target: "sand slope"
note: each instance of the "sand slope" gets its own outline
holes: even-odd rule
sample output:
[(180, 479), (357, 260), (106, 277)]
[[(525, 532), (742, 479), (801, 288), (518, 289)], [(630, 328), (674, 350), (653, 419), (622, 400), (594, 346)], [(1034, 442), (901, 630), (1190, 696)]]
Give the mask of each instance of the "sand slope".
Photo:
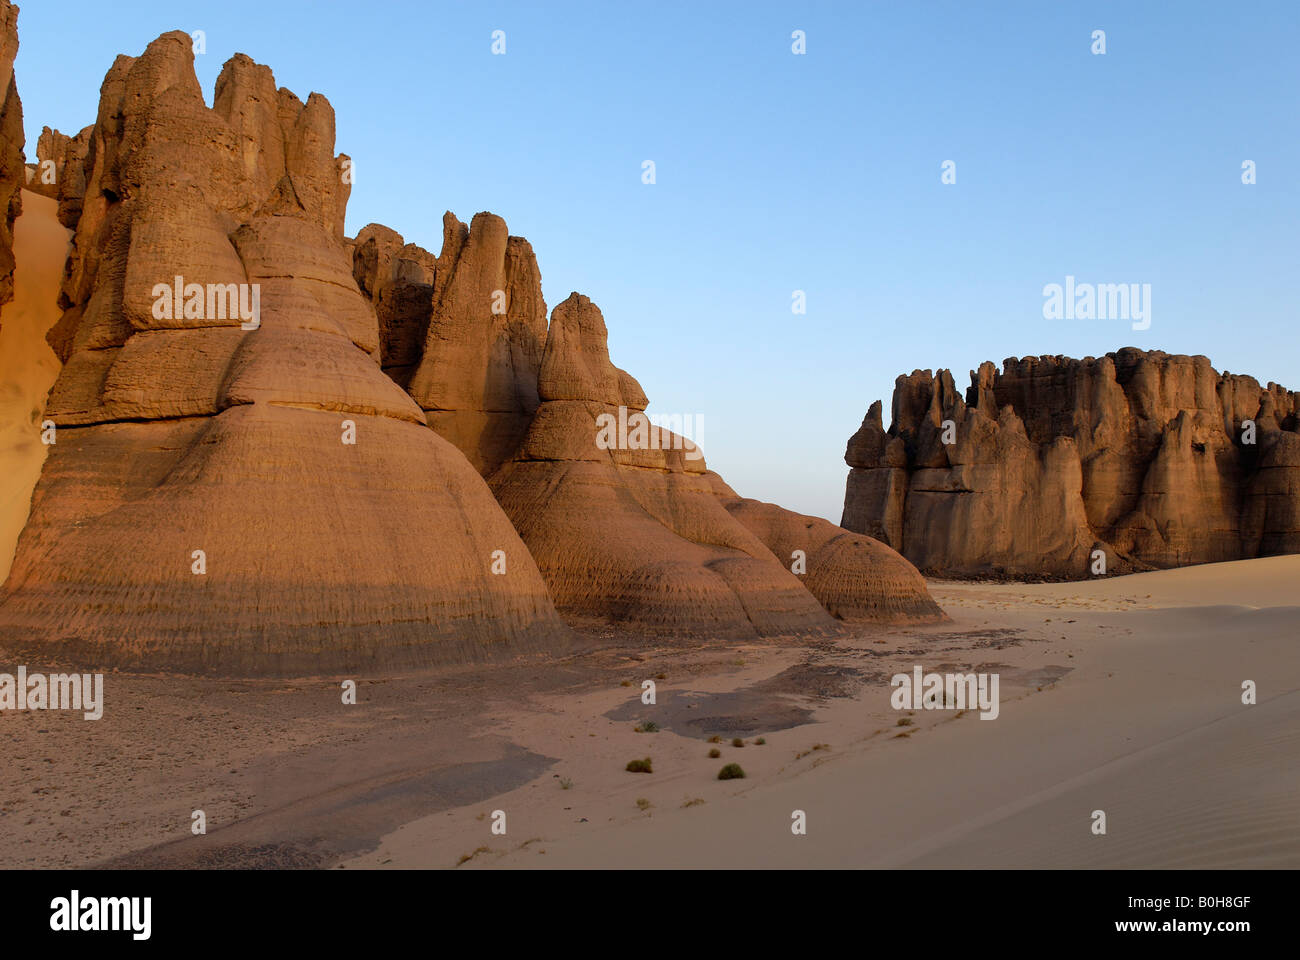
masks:
[[(1300, 613), (1294, 584), (1300, 581), (1300, 557), (1294, 556), (1150, 573), (1086, 584), (933, 584), (933, 594), (960, 628), (1017, 626), (1041, 631), (1043, 652), (1074, 669), (1057, 682), (1012, 698), (1003, 690), (1001, 717), (991, 721), (932, 711), (906, 738), (868, 735), (888, 689), (868, 686), (849, 717), (841, 713), (801, 735), (836, 744), (817, 765), (754, 770), (751, 780), (709, 784), (703, 760), (638, 779), (634, 789), (653, 803), (650, 815), (628, 818), (626, 796), (615, 807), (561, 794), (574, 810), (560, 826), (522, 789), (484, 806), (511, 810), (517, 829), (541, 838), (529, 847), (476, 858), (472, 866), (619, 867), (1298, 867), (1300, 858)], [(452, 818), (417, 820), (387, 837), (379, 851), (351, 865), (437, 866), (475, 823)], [(792, 811), (807, 812), (808, 835), (791, 835)], [(1258, 683), (1258, 705), (1241, 704), (1241, 683)], [(1108, 815), (1107, 835), (1092, 834), (1092, 812), (1101, 809)], [(934, 647), (919, 658), (929, 668), (945, 655)], [(748, 768), (763, 755), (748, 747), (738, 755)], [(681, 808), (683, 790), (708, 802)], [(789, 741), (777, 734), (763, 750), (779, 749)]]
[(15, 297), (0, 316), (0, 584), (9, 575), (17, 539), (27, 520), (32, 492), (49, 449), (40, 440), (40, 426), (47, 396), (61, 365), (43, 337), (60, 316), (57, 295), (71, 233), (56, 221), (57, 201), (23, 190), (23, 215), (16, 221), (14, 250), (16, 262)]

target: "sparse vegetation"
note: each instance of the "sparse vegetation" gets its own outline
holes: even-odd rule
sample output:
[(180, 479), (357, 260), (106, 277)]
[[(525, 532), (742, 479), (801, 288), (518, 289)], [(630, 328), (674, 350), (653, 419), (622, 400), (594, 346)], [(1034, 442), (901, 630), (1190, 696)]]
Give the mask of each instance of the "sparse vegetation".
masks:
[(659, 731), (659, 727), (657, 723), (653, 721), (644, 721), (634, 728), (635, 732), (642, 733), (654, 733)]
[(652, 773), (652, 765), (650, 756), (645, 758), (629, 761), (626, 767), (627, 772), (642, 773)]
[(760, 737), (755, 740), (755, 745), (766, 745), (767, 741), (764, 737)]
[(710, 749), (708, 753), (708, 757), (715, 759), (721, 757), (721, 751), (716, 747)]
[(736, 763), (727, 763), (718, 773), (717, 779), (721, 780), (740, 779), (745, 778), (745, 774), (742, 768)]
[(571, 790), (573, 786), (573, 781), (568, 778), (560, 778), (559, 782), (562, 790)]
[(632, 681), (624, 679), (626, 680), (621, 681), (620, 686), (625, 687), (630, 687), (633, 685)]
[(716, 734), (708, 738), (707, 742), (712, 743), (722, 743), (722, 737)]
[(808, 750), (797, 753), (795, 759), (797, 760), (807, 756), (816, 751), (829, 750), (830, 744), (818, 743)]
[(646, 798), (637, 798), (635, 802), (639, 810), (644, 811), (650, 808), (653, 804)]
[(486, 846), (480, 846), (470, 853), (461, 855), (456, 865), (459, 866), (471, 860), (481, 853), (490, 852), (490, 848)]
[(898, 719), (896, 725), (900, 727), (909, 726), (913, 725), (914, 721), (907, 717), (903, 717)]
[(655, 675), (655, 680), (666, 680), (668, 674), (661, 672)]
[(682, 808), (688, 808), (697, 805), (704, 804), (706, 801), (702, 798), (689, 798), (682, 804)]
[(731, 742), (731, 746), (738, 748), (745, 746), (745, 741), (741, 738), (733, 738)]

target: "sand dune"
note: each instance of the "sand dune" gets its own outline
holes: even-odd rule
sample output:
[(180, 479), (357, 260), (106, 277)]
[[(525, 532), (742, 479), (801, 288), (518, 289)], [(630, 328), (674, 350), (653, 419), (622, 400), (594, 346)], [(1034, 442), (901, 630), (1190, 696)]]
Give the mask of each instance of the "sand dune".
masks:
[(40, 442), (39, 431), (46, 398), (61, 366), (43, 336), (60, 317), (57, 295), (71, 234), (56, 221), (57, 201), (23, 190), (23, 212), (15, 226), (15, 297), (0, 314), (0, 583), (9, 573), (18, 536), (27, 520), (32, 492), (49, 448)]
[(1030, 597), (1076, 596), (1104, 600), (1134, 599), (1150, 606), (1238, 605), (1257, 608), (1300, 604), (1300, 556), (1288, 555), (1256, 559), (1248, 563), (1236, 562), (1205, 564), (1124, 577), (1069, 584), (1034, 584), (1017, 587)]

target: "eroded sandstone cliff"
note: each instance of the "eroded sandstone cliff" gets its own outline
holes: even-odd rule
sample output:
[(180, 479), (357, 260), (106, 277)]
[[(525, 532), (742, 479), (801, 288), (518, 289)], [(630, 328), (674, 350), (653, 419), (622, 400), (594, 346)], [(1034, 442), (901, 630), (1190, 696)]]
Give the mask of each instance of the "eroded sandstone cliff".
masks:
[(945, 575), (1082, 578), (1095, 575), (1097, 551), (1103, 552), (1107, 574), (1300, 551), (1300, 394), (1246, 376), (1215, 372), (1208, 359), (1126, 348), (1100, 358), (1032, 357), (1006, 360), (1000, 372), (989, 362), (974, 371), (964, 398), (956, 391), (950, 372), (917, 371), (896, 381), (891, 428), (886, 432), (877, 401), (847, 446), (848, 479), (843, 526), (877, 537), (900, 551), (923, 571)]

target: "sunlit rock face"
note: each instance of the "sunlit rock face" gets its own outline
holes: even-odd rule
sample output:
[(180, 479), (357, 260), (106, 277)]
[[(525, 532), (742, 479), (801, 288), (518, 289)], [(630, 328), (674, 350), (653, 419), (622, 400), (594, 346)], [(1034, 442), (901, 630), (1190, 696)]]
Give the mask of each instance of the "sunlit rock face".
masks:
[(956, 392), (949, 372), (917, 371), (896, 381), (891, 428), (884, 430), (879, 402), (873, 405), (845, 451), (850, 470), (842, 523), (846, 528), (875, 536), (899, 550), (924, 572), (944, 575), (1079, 578), (1097, 575), (1099, 556), (1108, 574), (1300, 551), (1300, 474), (1296, 473), (1300, 394), (1246, 376), (1215, 372), (1208, 359), (1126, 348), (1100, 358), (1033, 357), (1007, 360), (1000, 372), (989, 362), (974, 371), (964, 398)]
[[(7, 646), (119, 667), (241, 674), (278, 674), (438, 664), (563, 649), (570, 639), (531, 557), (481, 477), (457, 449), (428, 426), (421, 407), (380, 368), (380, 324), (355, 281), (350, 247), (343, 235), (347, 158), (334, 155), (334, 111), (319, 94), (302, 101), (276, 84), (270, 70), (239, 54), (224, 66), (209, 109), (195, 79), (190, 37), (170, 32), (136, 58), (120, 56), (104, 80), (99, 111), (60, 193), (60, 216), (76, 232), (60, 296), (63, 316), (47, 337), (64, 364), (46, 406), (57, 430), (0, 604), (0, 635)], [(504, 573), (493, 573), (494, 557), (505, 557)]]

